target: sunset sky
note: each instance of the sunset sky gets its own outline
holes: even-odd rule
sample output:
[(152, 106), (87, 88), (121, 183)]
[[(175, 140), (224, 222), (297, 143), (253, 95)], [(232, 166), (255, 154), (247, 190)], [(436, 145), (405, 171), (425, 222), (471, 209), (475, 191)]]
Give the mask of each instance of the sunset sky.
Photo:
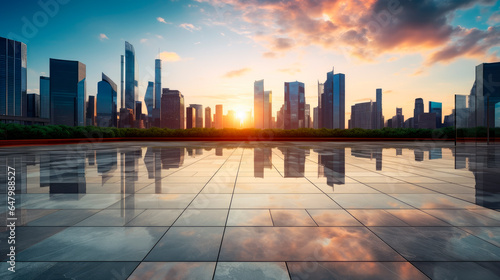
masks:
[[(469, 94), (474, 78), (474, 67), (483, 62), (500, 61), (500, 1), (480, 0), (424, 1), (408, 0), (328, 1), (229, 0), (167, 1), (110, 1), (42, 0), (43, 3), (57, 3), (56, 11), (48, 14), (36, 1), (20, 4), (13, 1), (2, 2), (0, 12), (0, 36), (20, 40), (28, 45), (28, 92), (38, 92), (39, 75), (49, 75), (49, 58), (77, 60), (87, 64), (87, 95), (95, 95), (102, 71), (120, 85), (120, 55), (124, 53), (124, 40), (134, 45), (139, 66), (140, 98), (142, 102), (148, 81), (154, 81), (154, 60), (159, 54), (163, 61), (162, 87), (181, 90), (186, 104), (197, 103), (214, 108), (216, 104), (223, 104), (225, 110), (253, 111), (253, 81), (264, 79), (265, 89), (273, 91), (273, 117), (283, 102), (284, 82), (300, 81), (305, 83), (306, 101), (313, 109), (317, 104), (317, 81), (324, 82), (328, 71), (346, 74), (346, 114), (354, 103), (375, 99), (375, 88), (384, 89), (383, 111), (386, 119), (395, 115), (396, 107), (402, 107), (405, 118), (412, 117), (414, 98), (423, 97), (426, 112), (430, 101), (443, 102), (443, 115), (451, 113), (454, 94)], [(36, 30), (27, 28), (27, 22), (32, 23)]]

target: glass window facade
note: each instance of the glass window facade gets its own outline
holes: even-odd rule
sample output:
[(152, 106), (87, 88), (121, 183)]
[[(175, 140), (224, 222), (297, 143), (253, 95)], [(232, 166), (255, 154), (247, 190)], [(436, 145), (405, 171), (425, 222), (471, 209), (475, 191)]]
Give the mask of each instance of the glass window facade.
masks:
[(1, 37), (0, 38), (0, 115), (15, 116), (27, 116), (27, 109), (26, 105), (27, 99), (27, 48), (25, 44), (20, 42)]
[(98, 88), (96, 110), (97, 115), (96, 120), (96, 125), (103, 127), (117, 127), (117, 86), (109, 77), (102, 73), (102, 81), (98, 82)]

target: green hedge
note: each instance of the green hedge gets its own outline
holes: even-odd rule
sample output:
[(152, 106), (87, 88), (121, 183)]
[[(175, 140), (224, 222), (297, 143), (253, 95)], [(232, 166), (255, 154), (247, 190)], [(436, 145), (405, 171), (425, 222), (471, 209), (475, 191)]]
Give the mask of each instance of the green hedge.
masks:
[[(0, 124), (0, 140), (28, 139), (60, 139), (83, 138), (105, 138), (128, 137), (201, 137), (207, 138), (236, 137), (252, 139), (268, 139), (278, 137), (344, 137), (367, 138), (418, 138), (451, 139), (455, 137), (455, 129), (450, 127), (433, 130), (429, 129), (393, 128), (386, 128), (373, 130), (359, 129), (359, 128), (343, 130), (339, 129), (318, 129), (304, 128), (292, 130), (272, 129), (259, 130), (259, 129), (211, 129), (197, 128), (182, 130), (155, 128), (146, 129), (126, 128), (109, 128), (88, 126), (84, 127), (72, 127), (61, 125), (37, 126), (28, 126), (16, 124)], [(458, 132), (459, 137), (486, 137), (486, 128), (475, 128), (473, 129), (459, 129)], [(500, 128), (490, 130), (490, 135), (500, 135)]]

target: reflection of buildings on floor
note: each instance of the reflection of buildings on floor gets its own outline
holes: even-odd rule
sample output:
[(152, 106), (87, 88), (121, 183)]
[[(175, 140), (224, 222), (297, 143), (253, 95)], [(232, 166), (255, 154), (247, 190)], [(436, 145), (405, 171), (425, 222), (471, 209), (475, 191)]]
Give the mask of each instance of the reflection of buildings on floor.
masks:
[(396, 156), (402, 155), (402, 148), (396, 148)]
[(313, 150), (318, 153), (318, 177), (326, 177), (328, 186), (334, 187), (335, 184), (340, 185), (345, 184), (345, 148), (339, 148), (335, 149), (329, 149)]
[(161, 158), (162, 168), (167, 170), (173, 168), (178, 168), (182, 166), (184, 162), (185, 149), (183, 148), (161, 148)]
[(264, 168), (271, 169), (272, 169), (272, 149), (270, 148), (265, 147), (263, 148), (254, 148), (254, 177), (259, 178), (264, 178)]
[[(73, 150), (71, 151), (51, 151), (45, 156), (48, 157), (49, 163), (49, 194), (79, 194), (76, 196), (64, 196), (64, 200), (70, 198), (79, 199), (86, 194), (86, 179), (85, 175), (86, 151), (81, 151)], [(56, 199), (62, 196), (51, 196), (51, 199)]]
[(223, 156), (223, 148), (219, 147), (218, 147), (214, 150), (216, 150), (215, 155), (218, 156)]
[(150, 179), (154, 179), (155, 181), (155, 193), (161, 193), (161, 179), (162, 181), (161, 172), (161, 150), (160, 148), (148, 147), (146, 153), (144, 157), (144, 162), (146, 167), (148, 171), (148, 178)]
[(352, 149), (351, 147), (351, 155), (355, 157), (371, 159), (375, 159), (376, 161), (376, 170), (378, 171), (382, 170), (382, 148), (378, 148), (364, 149), (357, 149), (353, 147)]
[(424, 159), (424, 151), (420, 149), (419, 150), (418, 148), (414, 150), (415, 161), (423, 161)]
[(500, 186), (498, 183), (498, 174), (500, 174), (500, 146), (489, 146), (485, 147), (467, 146), (457, 146), (455, 150), (455, 169), (462, 169), (467, 167), (467, 159), (468, 161), (468, 169), (473, 172), (475, 180), (475, 204), (492, 209), (500, 209)]
[(101, 176), (101, 183), (104, 187), (104, 184), (114, 176), (114, 172), (117, 168), (117, 158), (118, 152), (116, 148), (110, 148), (105, 150), (99, 150), (101, 149), (96, 150), (95, 156), (97, 167), (97, 171)]
[(133, 194), (136, 192), (135, 187), (135, 182), (138, 181), (138, 162), (141, 157), (142, 159), (142, 149), (138, 147), (127, 147), (129, 148), (124, 148), (120, 151), (121, 157), (120, 163), (121, 177), (121, 192), (122, 198), (120, 201), (122, 212), (122, 216), (127, 214), (128, 212), (123, 209), (134, 209), (135, 202), (133, 195), (127, 197), (128, 194)]
[(442, 159), (442, 148), (431, 148), (429, 151), (429, 160), (440, 159)]
[(284, 157), (284, 178), (297, 178), (304, 177), (305, 165), (305, 159), (310, 153), (309, 149), (305, 150), (305, 149), (292, 148), (286, 147), (277, 147), (283, 153)]

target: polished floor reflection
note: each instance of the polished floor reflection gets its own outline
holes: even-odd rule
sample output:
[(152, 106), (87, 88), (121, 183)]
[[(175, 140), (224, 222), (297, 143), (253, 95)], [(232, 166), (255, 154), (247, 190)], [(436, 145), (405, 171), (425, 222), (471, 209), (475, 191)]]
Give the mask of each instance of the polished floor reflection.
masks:
[[(0, 279), (326, 279), (500, 279), (500, 146), (454, 146), (449, 143), (409, 142), (378, 143), (278, 142), (127, 142), (0, 149), (0, 220)], [(7, 270), (8, 237), (10, 232), (6, 226), (8, 210), (6, 172), (8, 166), (16, 168), (16, 273)]]

